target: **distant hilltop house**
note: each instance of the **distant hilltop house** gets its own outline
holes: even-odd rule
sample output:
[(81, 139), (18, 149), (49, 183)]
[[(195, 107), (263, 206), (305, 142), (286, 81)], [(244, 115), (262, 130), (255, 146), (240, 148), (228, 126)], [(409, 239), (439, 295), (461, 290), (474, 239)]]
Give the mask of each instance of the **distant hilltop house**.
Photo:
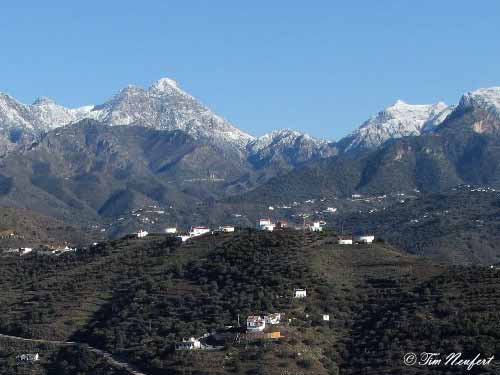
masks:
[(25, 248), (20, 248), (19, 250), (19, 254), (21, 255), (25, 255), (32, 252), (33, 250), (34, 249), (27, 247), (23, 247)]
[(273, 231), (276, 225), (273, 223), (272, 223), (270, 219), (260, 219), (257, 225), (257, 229), (262, 230)]
[(219, 227), (219, 230), (222, 232), (234, 232), (235, 230), (234, 226), (225, 225), (227, 226), (223, 226)]
[(196, 227), (192, 227), (189, 233), (190, 236), (193, 237), (200, 236), (202, 235), (210, 232), (210, 228), (209, 228), (205, 226), (194, 226)]
[(301, 298), (305, 298), (307, 295), (306, 289), (298, 289), (294, 290), (294, 298), (300, 299)]
[(248, 316), (247, 319), (246, 326), (248, 331), (256, 332), (257, 331), (262, 331), (264, 330), (266, 326), (266, 319), (260, 316)]
[(16, 357), (16, 360), (19, 362), (34, 362), (39, 361), (39, 354), (37, 353), (33, 354), (21, 354)]
[(324, 210), (326, 211), (324, 212), (333, 213), (337, 212), (337, 208), (333, 207), (328, 207)]
[(209, 227), (203, 226), (193, 226), (195, 227), (191, 227), (191, 228), (187, 235), (186, 234), (177, 236), (177, 238), (181, 239), (182, 243), (194, 237), (200, 236), (210, 232), (211, 231)]
[(357, 243), (369, 244), (373, 242), (375, 238), (375, 236), (371, 235), (358, 235), (354, 237), (354, 241)]
[(353, 244), (353, 240), (351, 236), (339, 236), (337, 242), (340, 245), (351, 245)]
[(175, 227), (168, 227), (165, 229), (165, 233), (168, 234), (173, 234), (177, 233), (177, 228)]
[(37, 254), (44, 255), (59, 255), (68, 252), (74, 252), (78, 250), (75, 248), (70, 247), (66, 245), (65, 247), (50, 246), (37, 249)]
[(326, 224), (326, 222), (324, 221), (316, 221), (309, 225), (308, 229), (311, 231), (316, 232), (321, 232)]
[(140, 230), (137, 234), (137, 238), (142, 238), (146, 237), (149, 233), (146, 231)]
[(192, 337), (188, 339), (184, 339), (183, 341), (176, 344), (175, 347), (176, 350), (190, 350), (201, 349), (201, 341), (193, 337)]

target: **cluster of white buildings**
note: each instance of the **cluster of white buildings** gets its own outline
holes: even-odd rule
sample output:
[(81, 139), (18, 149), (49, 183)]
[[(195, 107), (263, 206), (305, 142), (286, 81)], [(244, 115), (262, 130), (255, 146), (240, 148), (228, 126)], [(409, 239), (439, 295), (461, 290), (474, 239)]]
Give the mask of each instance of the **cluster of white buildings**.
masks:
[(370, 244), (374, 241), (375, 237), (376, 236), (370, 235), (357, 235), (353, 237), (354, 236), (344, 236), (342, 235), (338, 237), (337, 242), (340, 245), (351, 245), (355, 243), (362, 244)]
[(39, 353), (31, 354), (27, 353), (29, 354), (21, 354), (16, 357), (16, 360), (19, 362), (34, 362), (39, 361)]
[[(180, 234), (176, 237), (184, 242), (192, 238), (196, 237), (201, 236), (208, 233), (212, 233), (212, 231), (209, 227), (205, 226), (194, 226), (185, 234)], [(235, 232), (235, 226), (225, 225), (219, 227), (218, 232)], [(167, 234), (177, 234), (177, 227), (168, 227), (163, 231)], [(142, 238), (147, 237), (149, 233), (143, 230), (141, 230), (135, 234), (138, 238)]]
[(254, 332), (262, 332), (266, 327), (266, 325), (276, 325), (281, 322), (282, 314), (280, 313), (272, 313), (262, 316), (248, 316), (247, 318), (246, 325), (247, 331)]
[[(192, 238), (196, 237), (201, 236), (208, 233), (212, 233), (212, 231), (209, 227), (203, 226), (193, 226), (195, 227), (191, 227), (191, 228), (187, 234), (177, 236), (177, 238), (181, 239), (183, 243), (184, 242)], [(236, 227), (232, 226), (226, 225), (224, 226), (220, 226), (218, 230), (220, 232), (234, 232)]]
[(11, 254), (16, 254), (20, 256), (26, 255), (31, 253), (35, 253), (41, 255), (58, 255), (69, 252), (74, 252), (78, 249), (71, 247), (67, 246), (61, 247), (54, 247), (42, 247), (34, 249), (29, 247), (15, 248), (11, 248), (4, 251), (4, 253)]

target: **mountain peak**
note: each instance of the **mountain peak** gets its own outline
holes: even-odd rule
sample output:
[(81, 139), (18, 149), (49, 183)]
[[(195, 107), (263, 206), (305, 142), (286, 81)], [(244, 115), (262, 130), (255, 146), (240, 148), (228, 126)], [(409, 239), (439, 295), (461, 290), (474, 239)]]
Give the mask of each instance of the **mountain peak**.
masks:
[(408, 105), (406, 102), (400, 99), (397, 99), (391, 107), (405, 106)]
[(415, 135), (419, 135), (423, 132), (432, 130), (436, 126), (451, 112), (450, 107), (444, 103), (440, 102), (433, 104), (409, 104), (399, 99), (394, 104), (381, 111), (362, 124), (359, 128), (339, 142), (347, 150), (377, 147), (389, 139)]
[(43, 97), (38, 97), (32, 104), (33, 106), (48, 105), (52, 104), (56, 104), (56, 102), (52, 99), (48, 97), (42, 96)]
[(493, 87), (489, 88), (481, 88), (477, 90), (469, 92), (463, 95), (460, 101), (459, 107), (464, 108), (479, 108), (495, 114), (500, 115), (500, 87)]
[(178, 87), (178, 82), (173, 79), (166, 77), (162, 77), (164, 78), (161, 78), (155, 82), (154, 81), (153, 87), (159, 88), (170, 87)]
[(153, 83), (149, 90), (152, 92), (159, 93), (166, 93), (170, 94), (174, 92), (179, 92), (184, 93), (184, 91), (180, 89), (179, 85), (178, 85), (177, 81), (167, 77), (163, 77), (165, 78), (161, 78)]

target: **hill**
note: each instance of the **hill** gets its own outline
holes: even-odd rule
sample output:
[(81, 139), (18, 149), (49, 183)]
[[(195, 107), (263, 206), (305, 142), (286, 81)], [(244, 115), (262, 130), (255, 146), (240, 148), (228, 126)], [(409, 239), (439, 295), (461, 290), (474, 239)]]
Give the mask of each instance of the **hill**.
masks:
[[(498, 321), (500, 271), (484, 267), (452, 267), (435, 264), (425, 259), (401, 253), (382, 243), (352, 246), (336, 245), (334, 233), (317, 234), (292, 231), (270, 233), (243, 230), (230, 234), (216, 234), (201, 237), (179, 246), (166, 237), (127, 238), (59, 257), (1, 257), (0, 332), (19, 336), (84, 342), (110, 352), (136, 365), (149, 374), (270, 374), (297, 373), (320, 374), (378, 374), (397, 373), (408, 369), (401, 360), (406, 352), (461, 350), (467, 355), (479, 351), (485, 355), (498, 355)], [(276, 312), (284, 312), (285, 318), (279, 328), (284, 338), (272, 340), (251, 338), (236, 326), (249, 315)], [(84, 353), (80, 350), (61, 348), (47, 353), (47, 361), (42, 365), (33, 365), (42, 373), (64, 373), (81, 365)], [(204, 335), (215, 332), (213, 339), (226, 341), (217, 350), (175, 351), (173, 346), (184, 337)], [(440, 374), (463, 373), (463, 368), (440, 366), (422, 369), (416, 366), (413, 373)], [(88, 373), (105, 374), (98, 359), (87, 356), (84, 362)], [(492, 366), (477, 368), (474, 373), (494, 374), (498, 369), (496, 361)], [(306, 288), (307, 298), (292, 299), (294, 288)], [(0, 350), (0, 367), (9, 370), (8, 354)], [(330, 319), (322, 320), (325, 313)]]
[(101, 237), (98, 233), (86, 231), (82, 229), (29, 210), (9, 207), (1, 207), (0, 212), (0, 248), (32, 247), (42, 245), (63, 245), (67, 243), (74, 245), (84, 245)]
[(398, 248), (403, 249), (411, 253), (432, 257), (438, 261), (454, 264), (494, 264), (500, 262), (500, 253), (497, 245), (499, 240), (498, 231), (500, 227), (500, 194), (491, 188), (475, 187), (466, 185), (457, 187), (441, 193), (424, 194), (415, 199), (403, 199), (403, 203), (399, 203), (383, 209), (370, 212), (342, 215), (336, 217), (332, 225), (343, 226), (347, 232), (373, 232)]

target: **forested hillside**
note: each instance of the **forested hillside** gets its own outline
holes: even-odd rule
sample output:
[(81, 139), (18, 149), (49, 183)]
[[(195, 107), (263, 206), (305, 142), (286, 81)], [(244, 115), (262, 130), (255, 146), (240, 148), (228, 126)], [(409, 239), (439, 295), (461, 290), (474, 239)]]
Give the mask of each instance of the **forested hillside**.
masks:
[[(495, 313), (500, 307), (500, 270), (483, 267), (457, 268), (437, 265), (427, 260), (403, 254), (381, 243), (348, 246), (337, 245), (334, 233), (313, 234), (289, 230), (271, 233), (242, 230), (232, 234), (214, 234), (195, 239), (180, 246), (165, 236), (149, 236), (144, 239), (127, 238), (99, 245), (85, 251), (56, 257), (1, 257), (0, 332), (17, 336), (78, 342), (108, 351), (150, 374), (280, 374), (285, 373), (320, 374), (401, 374), (403, 354), (410, 351), (450, 351), (460, 349), (467, 353), (499, 354), (499, 319)], [(70, 374), (81, 365), (87, 369), (82, 373), (107, 374), (105, 360), (79, 347), (62, 347), (46, 351), (42, 362), (31, 365), (41, 374)], [(249, 340), (238, 326), (238, 315), (243, 326), (247, 315), (281, 312), (286, 315), (279, 327), (283, 337), (276, 340)], [(185, 337), (199, 337), (206, 333), (220, 333), (227, 339), (217, 350), (175, 351), (174, 346)], [(27, 369), (13, 362), (13, 352), (4, 347), (0, 352), (1, 371), (23, 371)], [(407, 373), (438, 374), (461, 373), (462, 369), (441, 367), (420, 369), (416, 366)], [(295, 288), (306, 288), (307, 298), (292, 299)], [(480, 368), (486, 374), (494, 374), (498, 367)], [(330, 321), (322, 320), (325, 313)]]

